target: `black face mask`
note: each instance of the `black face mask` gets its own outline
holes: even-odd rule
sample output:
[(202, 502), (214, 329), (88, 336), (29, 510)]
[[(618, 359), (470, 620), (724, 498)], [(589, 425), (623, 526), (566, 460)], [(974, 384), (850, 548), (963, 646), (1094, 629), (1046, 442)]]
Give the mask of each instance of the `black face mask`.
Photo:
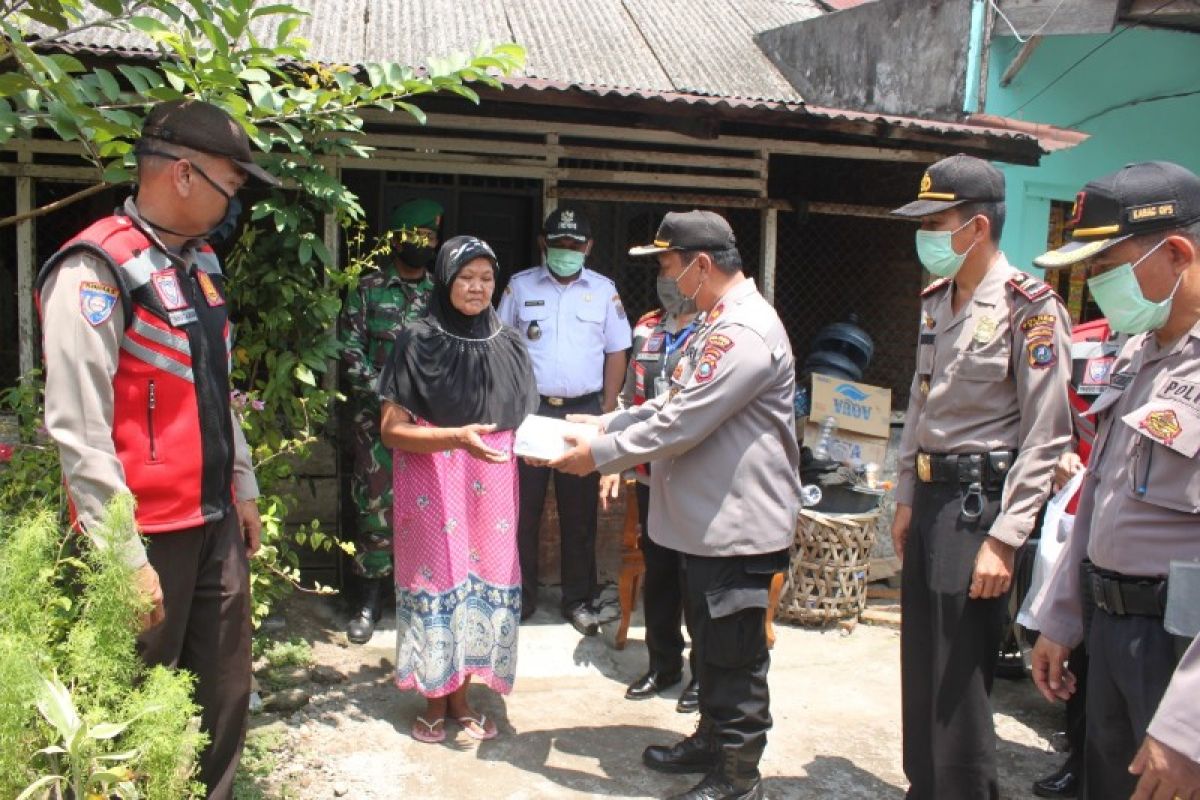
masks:
[(436, 248), (411, 242), (405, 242), (395, 249), (396, 256), (407, 265), (414, 268), (425, 269), (431, 264), (436, 255)]
[(220, 223), (207, 233), (205, 237), (210, 244), (219, 245), (233, 239), (237, 233), (239, 220), (242, 210), (242, 205), (240, 200), (236, 195), (228, 199), (226, 212)]
[[(172, 160), (185, 160), (193, 170), (201, 176), (216, 191), (226, 199), (226, 210), (221, 220), (206, 233), (197, 235), (176, 231), (143, 218), (152, 227), (173, 235), (205, 239), (211, 244), (219, 245), (231, 239), (236, 232), (242, 209), (241, 203), (237, 196), (229, 193), (194, 162), (181, 156), (150, 148), (135, 146), (135, 152), (142, 155), (152, 155)], [(137, 190), (135, 184), (135, 196)]]

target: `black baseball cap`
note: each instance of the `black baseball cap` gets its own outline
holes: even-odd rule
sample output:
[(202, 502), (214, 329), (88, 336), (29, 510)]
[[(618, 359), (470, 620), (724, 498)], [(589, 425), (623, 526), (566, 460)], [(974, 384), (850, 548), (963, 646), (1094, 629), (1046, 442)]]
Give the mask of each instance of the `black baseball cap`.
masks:
[(565, 208), (560, 208), (553, 211), (547, 216), (543, 228), (545, 239), (570, 238), (581, 242), (585, 242), (591, 239), (590, 224), (584, 215), (575, 209)]
[(670, 212), (665, 215), (651, 244), (633, 247), (629, 251), (629, 255), (634, 257), (652, 255), (673, 250), (689, 250), (722, 251), (736, 247), (736, 238), (729, 224), (724, 217), (712, 211), (694, 210), (686, 212)]
[(922, 176), (916, 200), (892, 211), (894, 215), (912, 218), (922, 218), (970, 202), (1003, 202), (1005, 198), (1005, 182), (1003, 174), (994, 166), (985, 160), (962, 154), (958, 154), (932, 164)]
[(1071, 217), (1065, 225), (1072, 239), (1064, 246), (1035, 258), (1033, 264), (1044, 269), (1055, 269), (1069, 266), (1091, 257), (1135, 235), (1184, 227), (1200, 220), (1200, 177), (1180, 165), (1164, 161), (1131, 163), (1118, 171), (1091, 181), (1077, 194)]
[(142, 137), (156, 139), (168, 143), (188, 147), (198, 151), (229, 158), (249, 176), (271, 186), (279, 187), (282, 182), (254, 162), (248, 136), (242, 126), (223, 110), (209, 103), (192, 99), (183, 99), (159, 103), (153, 107), (143, 123)]

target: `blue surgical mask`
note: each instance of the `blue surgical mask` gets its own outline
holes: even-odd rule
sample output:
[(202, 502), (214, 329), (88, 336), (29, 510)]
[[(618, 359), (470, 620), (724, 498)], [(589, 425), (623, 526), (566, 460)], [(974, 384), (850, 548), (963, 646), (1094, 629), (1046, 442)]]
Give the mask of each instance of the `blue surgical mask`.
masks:
[(1087, 279), (1087, 284), (1092, 296), (1114, 331), (1127, 334), (1137, 334), (1160, 329), (1168, 319), (1173, 299), (1182, 279), (1181, 274), (1169, 296), (1161, 302), (1150, 301), (1143, 294), (1134, 272), (1138, 265), (1164, 244), (1165, 238), (1135, 262), (1122, 264), (1098, 276)]
[(550, 271), (561, 277), (570, 277), (580, 272), (584, 265), (585, 253), (580, 251), (565, 248), (547, 247), (546, 264)]
[(960, 270), (968, 255), (976, 243), (974, 243), (962, 254), (956, 253), (953, 248), (951, 238), (954, 234), (968, 226), (974, 220), (974, 216), (954, 231), (935, 231), (917, 230), (916, 235), (916, 249), (919, 260), (931, 274), (944, 278), (952, 277)]

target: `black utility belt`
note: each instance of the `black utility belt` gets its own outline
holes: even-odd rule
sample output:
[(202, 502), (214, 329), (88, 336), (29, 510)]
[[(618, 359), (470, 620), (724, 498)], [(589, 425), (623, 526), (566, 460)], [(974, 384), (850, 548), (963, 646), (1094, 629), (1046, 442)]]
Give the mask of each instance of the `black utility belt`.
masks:
[(587, 394), (569, 398), (561, 397), (540, 395), (541, 401), (555, 407), (576, 407), (590, 404), (600, 399), (602, 393), (598, 392), (593, 392)]
[(919, 480), (926, 483), (975, 484), (986, 490), (1001, 489), (1017, 454), (1016, 450), (998, 450), (983, 453), (941, 454), (918, 452), (916, 459), (916, 469)]
[(1163, 579), (1131, 576), (1100, 569), (1089, 563), (1084, 566), (1089, 590), (1097, 608), (1107, 613), (1118, 616), (1139, 616), (1162, 618), (1165, 612), (1167, 599), (1167, 581)]

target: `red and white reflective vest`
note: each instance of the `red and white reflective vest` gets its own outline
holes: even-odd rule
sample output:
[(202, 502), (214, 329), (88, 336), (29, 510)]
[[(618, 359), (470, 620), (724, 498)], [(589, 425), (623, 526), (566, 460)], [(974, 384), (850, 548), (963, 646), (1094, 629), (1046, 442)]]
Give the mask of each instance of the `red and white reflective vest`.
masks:
[(108, 262), (118, 280), (126, 325), (113, 381), (112, 437), (116, 455), (123, 467), (126, 484), (136, 499), (136, 520), (143, 534), (179, 530), (220, 519), (232, 511), (234, 450), (229, 383), (231, 336), (219, 259), (208, 245), (193, 251), (187, 267), (161, 250), (127, 216), (115, 215), (96, 222), (68, 242), (44, 264), (34, 285), (40, 302), (41, 287), (65, 257), (85, 251)]
[(1069, 395), (1074, 413), (1077, 452), (1084, 463), (1088, 463), (1096, 431), (1096, 420), (1085, 414), (1094, 401), (1109, 386), (1111, 366), (1120, 347), (1113, 338), (1107, 320), (1103, 318), (1074, 326), (1072, 330), (1072, 374)]

